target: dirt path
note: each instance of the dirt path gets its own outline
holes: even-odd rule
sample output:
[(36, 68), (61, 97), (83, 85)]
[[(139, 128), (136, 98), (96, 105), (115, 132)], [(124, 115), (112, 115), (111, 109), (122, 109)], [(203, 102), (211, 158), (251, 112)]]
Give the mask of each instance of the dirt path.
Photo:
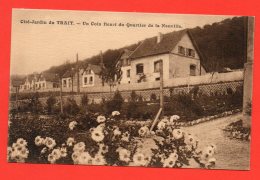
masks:
[(250, 143), (246, 141), (243, 141), (235, 139), (231, 139), (227, 137), (224, 133), (222, 129), (223, 128), (230, 123), (237, 120), (241, 118), (241, 114), (239, 114), (221, 118), (212, 121), (203, 123), (189, 127), (182, 128), (186, 131), (196, 135), (200, 140), (200, 145), (205, 146), (211, 143), (217, 144), (217, 153), (215, 156), (217, 160), (216, 169), (235, 169), (244, 170), (249, 169), (250, 159)]

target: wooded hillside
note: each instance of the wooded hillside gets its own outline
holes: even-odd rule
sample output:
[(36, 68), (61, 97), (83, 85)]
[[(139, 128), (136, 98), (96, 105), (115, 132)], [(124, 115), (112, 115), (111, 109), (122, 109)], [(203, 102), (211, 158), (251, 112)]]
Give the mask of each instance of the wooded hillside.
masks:
[[(202, 62), (206, 69), (210, 71), (216, 70), (219, 71), (224, 67), (228, 67), (232, 69), (236, 69), (243, 68), (245, 51), (246, 44), (245, 37), (245, 17), (235, 17), (231, 19), (226, 19), (220, 22), (216, 22), (211, 25), (208, 24), (203, 27), (196, 27), (190, 30), (193, 37), (204, 57)], [(115, 65), (121, 54), (124, 49), (134, 50), (138, 46), (140, 42), (118, 49), (110, 50), (103, 52), (103, 58), (104, 64), (108, 69), (112, 69)], [(75, 63), (68, 63), (58, 66), (54, 66), (44, 72), (49, 72), (57, 74), (62, 74), (68, 69), (75, 65)], [(88, 63), (99, 64), (101, 59), (99, 54), (94, 56), (80, 61), (80, 65), (82, 66)]]

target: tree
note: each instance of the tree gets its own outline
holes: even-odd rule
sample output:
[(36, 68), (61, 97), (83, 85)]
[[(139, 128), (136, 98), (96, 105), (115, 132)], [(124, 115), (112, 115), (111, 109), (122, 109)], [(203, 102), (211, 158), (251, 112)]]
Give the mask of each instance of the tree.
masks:
[(47, 106), (47, 110), (49, 114), (52, 114), (53, 113), (56, 102), (57, 102), (55, 96), (51, 95), (47, 100), (46, 102)]
[(110, 86), (110, 92), (112, 87), (116, 85), (116, 83), (120, 82), (122, 75), (121, 67), (118, 62), (117, 64), (119, 58), (120, 58), (122, 53), (118, 54), (118, 52), (116, 53), (119, 55), (117, 55), (116, 59), (111, 59), (115, 57), (115, 55), (112, 55), (112, 51), (111, 54), (109, 54), (106, 56), (100, 58), (104, 58), (104, 65), (102, 65), (102, 70), (100, 74), (100, 78), (101, 76), (103, 87), (105, 82), (106, 83)]

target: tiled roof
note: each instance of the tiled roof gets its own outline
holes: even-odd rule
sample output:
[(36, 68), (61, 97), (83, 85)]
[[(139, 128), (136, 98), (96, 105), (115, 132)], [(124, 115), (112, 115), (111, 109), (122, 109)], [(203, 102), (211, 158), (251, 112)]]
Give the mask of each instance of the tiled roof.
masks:
[(100, 74), (102, 69), (101, 68), (99, 65), (89, 64), (87, 64), (83, 69), (85, 70), (90, 69), (96, 74)]
[(131, 55), (130, 58), (133, 59), (149, 56), (154, 55), (166, 53), (170, 52), (177, 44), (181, 39), (184, 34), (187, 33), (188, 30), (186, 29), (184, 30), (176, 31), (165, 34), (162, 34), (162, 38), (160, 42), (158, 44), (157, 41), (157, 36), (150, 38), (144, 40), (136, 49)]
[(53, 82), (57, 82), (58, 81), (58, 77), (53, 73), (47, 73), (45, 72), (41, 74), (39, 80), (44, 80), (45, 79), (47, 81)]

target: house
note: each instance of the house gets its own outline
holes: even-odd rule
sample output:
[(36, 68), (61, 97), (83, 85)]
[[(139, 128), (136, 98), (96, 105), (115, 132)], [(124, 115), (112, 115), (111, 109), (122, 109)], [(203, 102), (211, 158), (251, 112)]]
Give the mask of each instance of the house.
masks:
[(20, 91), (34, 91), (46, 89), (50, 89), (59, 87), (59, 82), (57, 76), (54, 76), (56, 75), (52, 73), (48, 73), (44, 72), (40, 74), (36, 73), (35, 73), (28, 75), (20, 86), (20, 88), (19, 86)]
[[(123, 59), (127, 56), (127, 53), (123, 54), (121, 59), (122, 65), (121, 70), (123, 71), (123, 75), (126, 70), (125, 76), (122, 83), (128, 83), (151, 82), (160, 80), (160, 60), (163, 64), (163, 77), (164, 81), (170, 80), (174, 78), (180, 77), (197, 76), (207, 73), (201, 62), (202, 58), (202, 55), (193, 39), (191, 34), (188, 29), (176, 31), (165, 34), (158, 33), (156, 37), (149, 38), (144, 40), (134, 51), (130, 53), (126, 61)], [(129, 78), (129, 74), (130, 76), (130, 81)], [(124, 63), (125, 61), (128, 63)]]
[(129, 83), (131, 82), (130, 77), (131, 68), (130, 55), (134, 52), (126, 49), (125, 49), (122, 54), (118, 62), (118, 64), (121, 68), (121, 72), (122, 72), (120, 83), (124, 84)]
[[(62, 78), (62, 87), (65, 88), (71, 88), (71, 90), (73, 90), (72, 88), (78, 86), (78, 81), (79, 81), (79, 87), (84, 88), (90, 87), (103, 84), (102, 83), (102, 81), (100, 77), (101, 69), (102, 68), (98, 65), (90, 64), (86, 64), (85, 66), (79, 69), (79, 75), (78, 75), (76, 70), (70, 70), (65, 73)], [(78, 79), (79, 76), (79, 80)]]
[(32, 73), (34, 74), (27, 75), (26, 79), (25, 79), (23, 84), (21, 85), (20, 86), (20, 90), (23, 91), (28, 91), (35, 90), (36, 88), (36, 86), (35, 86), (38, 80), (39, 76), (39, 74), (37, 73)]
[(59, 80), (57, 76), (53, 73), (50, 73), (44, 72), (39, 75), (38, 80), (39, 81), (35, 82), (35, 89), (38, 90), (43, 89), (47, 89), (58, 88), (59, 86)]

